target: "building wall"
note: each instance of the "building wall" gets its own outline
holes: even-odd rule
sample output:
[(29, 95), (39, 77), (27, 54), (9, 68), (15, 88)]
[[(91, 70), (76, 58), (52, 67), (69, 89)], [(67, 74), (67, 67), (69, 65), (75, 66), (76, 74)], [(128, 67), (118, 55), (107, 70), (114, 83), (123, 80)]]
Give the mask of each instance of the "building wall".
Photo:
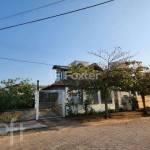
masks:
[[(101, 104), (101, 93), (99, 90), (97, 93), (89, 95), (92, 96), (95, 100), (96, 104), (92, 104), (90, 105), (94, 110), (98, 112), (102, 112), (105, 111), (105, 104)], [(75, 113), (79, 112), (77, 113), (83, 114), (85, 112), (84, 109), (83, 105), (80, 104), (79, 103), (77, 108), (73, 108), (73, 112)], [(115, 109), (114, 99), (112, 96), (112, 103), (108, 104), (108, 108), (111, 109)], [(86, 100), (86, 94), (83, 94), (83, 101)], [(66, 115), (68, 115), (67, 110), (67, 106), (66, 109)], [(111, 95), (113, 95), (113, 91), (112, 90)], [(78, 99), (77, 104), (79, 102), (79, 98), (76, 99)], [(67, 96), (68, 98), (68, 95)]]
[[(139, 108), (143, 108), (143, 103), (141, 97), (142, 96), (137, 96), (137, 97)], [(145, 100), (146, 106), (150, 107), (150, 96), (145, 96)]]
[[(105, 111), (105, 104), (94, 104), (90, 106), (96, 111), (102, 111), (100, 112)], [(108, 104), (108, 108), (111, 109), (115, 109), (115, 106), (113, 102), (112, 104)]]
[[(69, 87), (52, 87), (48, 90), (51, 91), (56, 90), (56, 91), (63, 90), (61, 91), (60, 91), (59, 96), (59, 101), (58, 99), (59, 104), (63, 104), (64, 103), (65, 110), (65, 114), (68, 115), (67, 112), (67, 107), (65, 107), (65, 103), (67, 103), (67, 100), (65, 99), (69, 98), (69, 99), (73, 98), (75, 103), (78, 104), (78, 107), (73, 110), (76, 114), (77, 112), (80, 113), (84, 113), (84, 110), (83, 105), (82, 105), (78, 96), (76, 97), (70, 97), (68, 93), (67, 94), (68, 88)], [(100, 103), (102, 102), (101, 99), (101, 93), (99, 90), (97, 93), (90, 95), (93, 96), (95, 98), (96, 104), (92, 104), (91, 107), (96, 111), (105, 111), (105, 105), (104, 103)], [(118, 105), (120, 109), (121, 107), (125, 109), (126, 110), (130, 110), (132, 109), (131, 105), (128, 101), (127, 99), (126, 102), (127, 100), (127, 105), (122, 105), (122, 101), (124, 97), (124, 95), (130, 96), (128, 95), (131, 93), (122, 91), (117, 91), (117, 95)], [(114, 91), (111, 91), (112, 103), (109, 103), (108, 106), (109, 109), (116, 109), (116, 104), (115, 100)], [(83, 94), (83, 101), (86, 100), (86, 94)]]
[[(100, 112), (106, 111), (105, 110), (105, 104), (91, 104), (93, 105), (89, 105), (95, 110), (93, 111)], [(76, 114), (77, 113), (84, 114), (85, 113), (83, 105), (78, 105), (77, 109), (75, 106), (74, 108), (72, 107), (73, 112)], [(115, 105), (113, 104), (108, 104), (108, 108), (111, 109), (115, 109)], [(67, 106), (66, 109), (66, 117), (68, 115), (67, 110)]]

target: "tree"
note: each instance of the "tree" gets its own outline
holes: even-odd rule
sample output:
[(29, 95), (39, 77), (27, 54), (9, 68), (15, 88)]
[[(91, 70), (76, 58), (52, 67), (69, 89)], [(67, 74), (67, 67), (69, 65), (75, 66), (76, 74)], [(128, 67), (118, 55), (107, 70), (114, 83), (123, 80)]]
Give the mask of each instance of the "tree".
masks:
[[(80, 67), (70, 66), (69, 70), (76, 76), (74, 79), (70, 78), (70, 79), (72, 86), (81, 89), (85, 90), (83, 91), (90, 90), (94, 92), (101, 90), (104, 94), (105, 106), (105, 117), (108, 118), (108, 99), (109, 89), (113, 86), (118, 87), (119, 84), (120, 86), (120, 81), (123, 76), (124, 73), (119, 70), (120, 68), (124, 68), (126, 67), (124, 64), (127, 60), (133, 57), (129, 55), (129, 52), (123, 52), (120, 47), (116, 47), (111, 53), (105, 52), (107, 51), (100, 50), (99, 53), (90, 52), (88, 53), (94, 55), (98, 57), (103, 61), (98, 64), (95, 63), (86, 67)], [(88, 77), (86, 76), (94, 77), (94, 74), (98, 74), (98, 76), (96, 75), (97, 78), (93, 79), (95, 78), (88, 79), (90, 78), (83, 78), (83, 75), (86, 71), (86, 75), (84, 75), (84, 76)], [(79, 76), (81, 77), (77, 78), (77, 74)]]
[(29, 108), (30, 106), (30, 108), (34, 106), (34, 90), (33, 85), (29, 83), (29, 79), (22, 80), (19, 78), (15, 78), (17, 79), (8, 79), (6, 82), (5, 80), (1, 81), (1, 84), (4, 86), (0, 88), (0, 111), (2, 111), (12, 109)]
[(128, 76), (128, 78), (130, 82), (128, 83), (127, 83), (123, 81), (122, 80), (120, 87), (121, 85), (123, 90), (124, 89), (131, 91), (136, 91), (140, 92), (141, 98), (143, 103), (144, 113), (147, 114), (146, 106), (145, 101), (145, 96), (150, 94), (150, 71), (148, 67), (147, 66), (143, 66), (142, 63), (143, 62), (135, 61), (128, 61), (130, 62), (126, 62), (126, 64), (128, 67), (126, 69), (126, 79)]

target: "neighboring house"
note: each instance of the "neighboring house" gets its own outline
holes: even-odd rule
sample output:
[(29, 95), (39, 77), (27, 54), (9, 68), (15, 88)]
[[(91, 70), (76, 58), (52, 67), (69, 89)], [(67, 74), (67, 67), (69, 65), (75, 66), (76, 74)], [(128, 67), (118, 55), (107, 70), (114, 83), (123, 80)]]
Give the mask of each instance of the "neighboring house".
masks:
[[(53, 68), (54, 69), (56, 70), (56, 80), (53, 84), (46, 87), (42, 89), (42, 92), (54, 91), (54, 92), (59, 91), (59, 92), (62, 91), (62, 94), (60, 94), (61, 96), (59, 97), (58, 104), (67, 103), (67, 98), (70, 98), (70, 96), (67, 91), (68, 91), (69, 86), (70, 86), (69, 82), (65, 79), (65, 71), (68, 71), (68, 66), (54, 65)], [(132, 108), (129, 102), (127, 100), (125, 106), (123, 102), (124, 98), (124, 94), (125, 95), (129, 96), (130, 93), (129, 92), (125, 92), (119, 91), (111, 90), (111, 95), (108, 101), (108, 108), (110, 109), (114, 109), (118, 110), (121, 108), (123, 108), (127, 110), (131, 110)], [(94, 110), (97, 111), (104, 111), (105, 109), (105, 105), (104, 96), (103, 92), (99, 91), (95, 93), (90, 95), (90, 96), (94, 98), (95, 102), (95, 103), (91, 105)], [(77, 97), (73, 97), (74, 101), (79, 104), (78, 107), (78, 112), (83, 112), (83, 106), (80, 101), (79, 97), (75, 96)], [(70, 64), (76, 65), (75, 66), (79, 64), (83, 64), (84, 66), (88, 66), (89, 64), (89, 62), (79, 61), (75, 61)], [(90, 64), (95, 66), (93, 67), (98, 70), (102, 70), (99, 66), (95, 64)], [(86, 95), (87, 94), (83, 93), (83, 101), (86, 100)]]

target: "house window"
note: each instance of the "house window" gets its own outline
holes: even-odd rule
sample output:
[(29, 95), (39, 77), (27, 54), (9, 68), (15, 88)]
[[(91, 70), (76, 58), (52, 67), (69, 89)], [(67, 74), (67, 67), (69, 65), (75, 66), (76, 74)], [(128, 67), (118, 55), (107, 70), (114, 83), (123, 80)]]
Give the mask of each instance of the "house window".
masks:
[[(108, 95), (107, 100), (108, 104), (111, 104), (112, 103), (112, 99), (111, 92), (112, 91), (108, 92)], [(104, 104), (105, 102), (105, 96), (104, 91), (101, 91), (101, 104)]]
[(92, 97), (94, 100), (94, 104), (98, 104), (99, 102), (98, 97), (98, 93), (93, 93), (95, 94), (91, 94), (90, 97)]
[(62, 77), (62, 72), (59, 70), (57, 70), (56, 75), (56, 80), (59, 81)]

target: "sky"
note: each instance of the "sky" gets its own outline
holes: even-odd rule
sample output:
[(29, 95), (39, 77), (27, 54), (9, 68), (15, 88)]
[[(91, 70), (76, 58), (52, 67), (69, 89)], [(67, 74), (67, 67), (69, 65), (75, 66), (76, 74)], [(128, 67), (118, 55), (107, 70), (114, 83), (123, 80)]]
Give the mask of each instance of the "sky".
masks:
[[(114, 50), (114, 47), (120, 46), (123, 51), (130, 51), (131, 56), (138, 53), (134, 58), (135, 60), (142, 61), (145, 66), (150, 64), (150, 21), (150, 13), (149, 8), (150, 4), (150, 0), (114, 0), (114, 1), (100, 6), (85, 10), (63, 16), (42, 21), (26, 25), (4, 30), (0, 30), (0, 57), (45, 63), (52, 65), (40, 65), (28, 63), (24, 63), (0, 59), (0, 81), (9, 78), (14, 79), (18, 77), (32, 79), (32, 84), (39, 80), (41, 85), (51, 85), (54, 81), (54, 71), (52, 71), (53, 65), (67, 65), (76, 60), (87, 61), (91, 63), (99, 63), (100, 58), (86, 53), (91, 51), (96, 52), (102, 49), (110, 52)], [(0, 28), (51, 16), (96, 4), (107, 1), (108, 0), (64, 0), (63, 2), (55, 5), (13, 17), (5, 19), (0, 19)], [(61, 0), (27, 0), (23, 1), (19, 0), (1, 0), (0, 11), (0, 18), (1, 18), (52, 3), (56, 2)]]

